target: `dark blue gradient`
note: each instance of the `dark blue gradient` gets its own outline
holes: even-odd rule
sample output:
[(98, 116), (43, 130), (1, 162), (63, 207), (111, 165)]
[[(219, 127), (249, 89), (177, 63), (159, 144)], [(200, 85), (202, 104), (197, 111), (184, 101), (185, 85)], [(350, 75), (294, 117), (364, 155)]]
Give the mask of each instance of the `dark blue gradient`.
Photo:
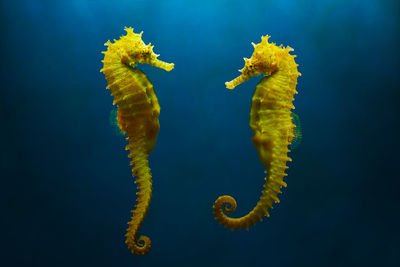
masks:
[[(81, 1), (9, 0), (0, 2), (1, 58), (0, 116), (1, 172), (1, 266), (133, 266), (137, 267), (170, 266), (198, 267), (353, 266), (400, 266), (400, 181), (399, 176), (400, 74), (400, 3), (396, 0), (227, 1), (207, 0), (144, 1)], [(254, 78), (232, 91), (225, 88), (224, 82), (234, 79), (253, 50), (251, 42), (259, 42), (261, 35), (271, 35), (271, 42), (293, 47), (300, 73), (295, 104), (303, 129), (302, 144), (290, 154), (292, 158), (280, 204), (271, 212), (271, 217), (247, 231), (229, 231), (214, 221), (211, 207), (219, 195), (228, 194), (236, 198), (239, 207), (232, 216), (241, 216), (251, 210), (260, 197), (264, 176), (263, 169), (251, 141), (252, 133), (248, 124), (251, 98), (259, 77)], [(136, 32), (144, 31), (143, 38), (146, 43), (151, 42), (162, 60), (175, 63), (175, 70), (168, 72), (148, 66), (140, 66), (153, 83), (161, 106), (159, 139), (150, 159), (154, 182), (153, 197), (149, 213), (140, 231), (151, 238), (153, 247), (149, 254), (142, 256), (131, 255), (124, 242), (124, 235), (136, 197), (124, 140), (109, 122), (112, 100), (101, 68), (105, 41), (124, 35), (123, 26), (133, 26)]]

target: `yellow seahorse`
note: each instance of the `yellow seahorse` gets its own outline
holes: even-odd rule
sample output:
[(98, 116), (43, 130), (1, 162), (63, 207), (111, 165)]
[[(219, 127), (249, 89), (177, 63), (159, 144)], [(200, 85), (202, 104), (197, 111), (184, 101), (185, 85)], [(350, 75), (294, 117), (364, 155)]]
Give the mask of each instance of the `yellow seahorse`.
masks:
[(225, 84), (228, 89), (232, 89), (254, 76), (262, 74), (265, 76), (258, 84), (253, 95), (250, 116), (250, 126), (254, 133), (252, 141), (256, 148), (261, 162), (266, 169), (266, 180), (261, 198), (251, 212), (241, 218), (231, 218), (224, 214), (222, 209), (229, 214), (236, 209), (236, 202), (234, 198), (226, 195), (218, 198), (214, 203), (213, 210), (215, 218), (220, 224), (233, 230), (246, 228), (248, 230), (250, 225), (254, 225), (258, 221), (262, 221), (263, 216), (269, 216), (268, 212), (274, 202), (279, 202), (277, 195), (281, 193), (280, 188), (287, 185), (283, 180), (287, 167), (286, 162), (291, 160), (286, 154), (291, 151), (287, 148), (293, 140), (295, 126), (292, 122), (291, 111), (294, 107), (292, 103), (296, 90), (297, 78), (301, 75), (297, 70), (297, 65), (294, 60), (295, 56), (288, 53), (294, 49), (288, 47), (284, 48), (268, 42), (269, 36), (262, 37), (261, 43), (257, 44), (252, 43), (254, 51), (250, 59), (244, 58), (245, 62), (244, 68), (240, 70), (241, 75), (233, 80)]
[(113, 43), (109, 41), (104, 45), (109, 47), (104, 53), (103, 67), (101, 70), (105, 75), (108, 84), (107, 89), (111, 89), (111, 94), (114, 98), (114, 104), (117, 104), (118, 110), (117, 117), (119, 126), (122, 132), (128, 134), (126, 139), (129, 143), (125, 149), (130, 151), (129, 156), (132, 160), (130, 164), (134, 166), (132, 170), (132, 177), (137, 176), (137, 204), (132, 211), (133, 215), (126, 233), (126, 243), (131, 252), (135, 254), (142, 255), (148, 252), (151, 248), (151, 242), (149, 238), (143, 235), (137, 238), (138, 231), (148, 211), (152, 194), (152, 178), (148, 162), (148, 157), (154, 148), (156, 141), (159, 128), (159, 122), (158, 118), (160, 111), (160, 107), (153, 86), (145, 74), (134, 67), (139, 63), (144, 63), (169, 71), (174, 68), (174, 64), (170, 63), (166, 63), (157, 59), (158, 55), (153, 53), (153, 46), (151, 44), (145, 45), (141, 38), (143, 31), (139, 34), (134, 33), (132, 28), (125, 28), (127, 34)]

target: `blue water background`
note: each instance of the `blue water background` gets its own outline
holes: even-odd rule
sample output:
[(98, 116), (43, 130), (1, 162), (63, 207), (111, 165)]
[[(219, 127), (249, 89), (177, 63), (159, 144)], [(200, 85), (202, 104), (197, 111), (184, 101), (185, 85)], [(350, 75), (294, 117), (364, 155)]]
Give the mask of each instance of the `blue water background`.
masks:
[[(400, 1), (365, 0), (255, 1), (180, 0), (170, 1), (52, 1), (22, 0), (0, 2), (1, 41), (1, 87), (0, 92), (1, 136), (1, 266), (186, 266), (237, 267), (286, 266), (400, 266), (400, 181), (398, 173), (400, 77)], [(293, 47), (301, 74), (294, 103), (302, 124), (304, 137), (300, 146), (290, 154), (292, 158), (280, 204), (271, 212), (271, 217), (247, 231), (229, 231), (214, 221), (211, 207), (216, 198), (223, 194), (233, 195), (239, 204), (234, 216), (245, 215), (258, 201), (264, 180), (263, 169), (251, 141), (252, 133), (248, 125), (251, 96), (260, 77), (254, 78), (232, 91), (225, 88), (224, 82), (233, 79), (253, 50), (250, 42), (259, 42), (261, 35), (272, 35), (270, 41)], [(133, 26), (136, 32), (144, 31), (143, 38), (146, 43), (151, 42), (162, 60), (175, 63), (175, 70), (168, 72), (148, 66), (140, 66), (153, 83), (161, 105), (160, 130), (156, 148), (149, 158), (154, 181), (153, 197), (149, 212), (140, 231), (151, 238), (153, 247), (149, 254), (142, 256), (131, 255), (124, 242), (124, 235), (136, 197), (124, 138), (116, 134), (109, 122), (112, 100), (101, 68), (105, 41), (124, 35), (123, 26)]]

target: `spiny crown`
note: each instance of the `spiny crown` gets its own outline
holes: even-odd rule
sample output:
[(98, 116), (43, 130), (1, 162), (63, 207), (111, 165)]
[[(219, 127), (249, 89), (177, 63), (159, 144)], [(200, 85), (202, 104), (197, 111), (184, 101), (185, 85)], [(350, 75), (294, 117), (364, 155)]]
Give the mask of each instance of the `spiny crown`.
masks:
[(107, 41), (105, 45), (112, 49), (115, 45), (122, 59), (124, 57), (129, 57), (130, 64), (136, 65), (138, 63), (142, 63), (146, 59), (150, 57), (155, 57), (159, 56), (153, 53), (153, 47), (150, 42), (147, 46), (142, 39), (143, 30), (141, 33), (137, 34), (133, 32), (133, 28), (129, 27), (129, 28), (125, 27), (126, 35), (121, 36), (119, 40), (114, 39), (114, 43)]
[(278, 46), (274, 43), (269, 43), (268, 40), (271, 37), (267, 35), (261, 37), (262, 41), (257, 44), (252, 43), (254, 51), (250, 59), (244, 57), (245, 63), (245, 67), (239, 72), (250, 71), (254, 71), (260, 74), (269, 75), (281, 68), (283, 63), (287, 61), (287, 57), (297, 57), (294, 55), (290, 55), (289, 52), (295, 50), (288, 46), (284, 49), (282, 45)]

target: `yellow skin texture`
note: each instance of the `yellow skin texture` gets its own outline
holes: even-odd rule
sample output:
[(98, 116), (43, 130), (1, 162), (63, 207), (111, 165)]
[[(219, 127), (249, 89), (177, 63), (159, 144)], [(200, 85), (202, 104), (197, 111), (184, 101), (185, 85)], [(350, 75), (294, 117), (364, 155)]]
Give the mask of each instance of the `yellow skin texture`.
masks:
[(236, 202), (234, 198), (226, 195), (218, 198), (215, 202), (213, 208), (215, 219), (224, 226), (233, 230), (245, 228), (247, 230), (258, 221), (262, 221), (263, 216), (269, 216), (268, 210), (272, 207), (273, 203), (279, 202), (278, 195), (282, 186), (287, 186), (284, 181), (286, 162), (291, 160), (286, 154), (291, 151), (287, 148), (293, 140), (295, 126), (292, 122), (291, 111), (294, 107), (292, 103), (296, 92), (297, 77), (301, 75), (297, 70), (297, 65), (294, 60), (295, 56), (288, 53), (294, 50), (290, 47), (284, 48), (268, 42), (269, 36), (264, 36), (259, 44), (252, 43), (254, 51), (250, 59), (244, 58), (245, 62), (244, 68), (240, 70), (241, 75), (233, 80), (225, 84), (228, 89), (232, 89), (254, 76), (261, 74), (265, 76), (256, 87), (252, 100), (250, 116), (250, 126), (254, 133), (252, 141), (257, 150), (261, 162), (266, 169), (266, 181), (259, 202), (247, 215), (237, 218), (228, 217), (223, 211), (230, 213), (236, 209)]
[(114, 40), (114, 44), (109, 41), (104, 45), (109, 48), (104, 52), (103, 69), (101, 70), (105, 75), (108, 84), (107, 89), (111, 89), (111, 94), (114, 98), (114, 104), (117, 104), (118, 110), (117, 120), (121, 131), (127, 135), (126, 139), (129, 143), (125, 149), (130, 151), (129, 157), (132, 159), (130, 165), (133, 165), (132, 174), (133, 177), (137, 176), (135, 183), (137, 183), (137, 203), (134, 210), (132, 210), (133, 215), (126, 233), (126, 243), (131, 252), (135, 254), (142, 255), (146, 254), (151, 248), (151, 242), (149, 237), (142, 235), (137, 239), (138, 232), (149, 208), (152, 195), (152, 178), (148, 162), (148, 157), (154, 148), (156, 141), (159, 128), (159, 124), (158, 117), (160, 113), (160, 107), (153, 86), (145, 74), (141, 71), (134, 68), (138, 63), (145, 63), (169, 71), (174, 68), (174, 64), (163, 62), (157, 59), (158, 55), (154, 54), (151, 44), (145, 45), (141, 38), (142, 34), (135, 34), (132, 28), (125, 28), (127, 35), (123, 36), (118, 40)]

